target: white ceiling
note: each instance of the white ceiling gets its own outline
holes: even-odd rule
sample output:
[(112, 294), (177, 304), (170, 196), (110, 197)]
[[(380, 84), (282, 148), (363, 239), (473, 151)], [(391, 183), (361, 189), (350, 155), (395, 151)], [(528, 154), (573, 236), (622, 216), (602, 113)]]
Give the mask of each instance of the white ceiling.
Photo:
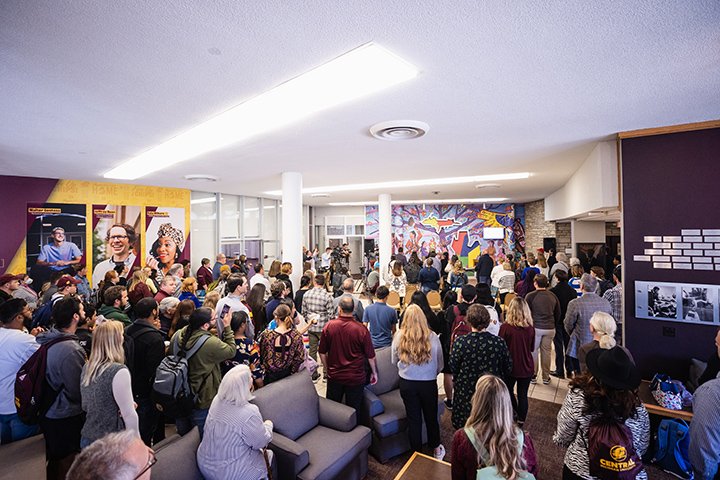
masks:
[[(619, 131), (720, 118), (720, 1), (658, 0), (575, 2), (539, 0), (469, 1), (302, 1), (3, 0), (0, 5), (0, 167), (2, 174), (97, 180), (109, 169), (223, 111), (362, 44), (374, 40), (420, 68), (419, 78), (353, 103), (318, 114), (309, 120), (191, 160), (140, 179), (137, 183), (252, 195), (280, 188), (281, 171), (302, 171), (306, 187), (363, 182), (531, 171), (532, 179), (505, 182), (502, 189), (479, 193), (473, 184), (396, 190), (393, 199), (428, 198), (431, 190), (439, 190), (441, 198), (504, 196), (520, 202), (544, 197), (564, 184), (597, 142)], [(418, 119), (431, 125), (428, 135), (412, 142), (389, 142), (372, 139), (366, 132), (373, 123), (398, 119)], [(307, 199), (308, 204), (376, 199), (377, 192), (334, 193), (329, 199)], [(218, 183), (185, 181), (183, 174), (208, 173), (222, 177)]]

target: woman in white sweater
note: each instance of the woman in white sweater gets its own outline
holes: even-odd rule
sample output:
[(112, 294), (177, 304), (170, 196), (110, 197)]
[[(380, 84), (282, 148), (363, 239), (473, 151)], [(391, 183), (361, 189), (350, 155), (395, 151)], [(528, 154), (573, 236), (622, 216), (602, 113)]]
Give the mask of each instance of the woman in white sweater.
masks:
[[(248, 402), (253, 398), (251, 393), (252, 377), (248, 366), (243, 364), (234, 367), (223, 377), (217, 396), (213, 399), (204, 428), (204, 435), (197, 452), (197, 460), (200, 471), (207, 480), (225, 479), (250, 480), (261, 480), (267, 478), (268, 474), (263, 451), (272, 439), (273, 423), (269, 420), (263, 420), (258, 407)], [(269, 461), (272, 452), (267, 451)]]

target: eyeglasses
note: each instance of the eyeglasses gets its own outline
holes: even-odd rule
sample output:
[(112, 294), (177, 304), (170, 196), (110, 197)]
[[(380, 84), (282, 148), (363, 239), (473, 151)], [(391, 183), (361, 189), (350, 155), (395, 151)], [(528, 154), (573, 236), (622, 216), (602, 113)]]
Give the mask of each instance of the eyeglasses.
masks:
[(149, 450), (149, 456), (148, 461), (145, 467), (135, 476), (133, 480), (137, 480), (142, 477), (144, 473), (151, 469), (153, 465), (157, 464), (157, 459), (155, 455), (155, 452), (150, 449)]
[(128, 235), (114, 235), (109, 237), (110, 240), (115, 240), (113, 241), (127, 239), (128, 237)]

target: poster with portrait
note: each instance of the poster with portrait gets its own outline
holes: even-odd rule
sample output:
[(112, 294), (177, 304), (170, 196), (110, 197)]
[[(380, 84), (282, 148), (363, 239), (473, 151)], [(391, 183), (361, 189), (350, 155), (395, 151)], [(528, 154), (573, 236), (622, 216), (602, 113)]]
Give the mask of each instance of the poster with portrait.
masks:
[(64, 273), (75, 275), (75, 267), (85, 263), (84, 257), (86, 249), (86, 204), (36, 203), (27, 203), (27, 209), (26, 264), (28, 273), (39, 288), (44, 282), (48, 281), (53, 273)]
[(187, 240), (187, 227), (185, 223), (185, 208), (153, 207), (147, 206), (145, 210), (146, 219), (145, 264), (156, 270), (164, 275), (173, 264), (190, 258), (190, 251), (186, 248)]
[(92, 243), (92, 256), (93, 260), (92, 285), (97, 286), (104, 278), (107, 272), (115, 269), (120, 276), (127, 278), (131, 275), (132, 267), (140, 265), (140, 234), (141, 206), (94, 204), (92, 208), (92, 226), (93, 230)]

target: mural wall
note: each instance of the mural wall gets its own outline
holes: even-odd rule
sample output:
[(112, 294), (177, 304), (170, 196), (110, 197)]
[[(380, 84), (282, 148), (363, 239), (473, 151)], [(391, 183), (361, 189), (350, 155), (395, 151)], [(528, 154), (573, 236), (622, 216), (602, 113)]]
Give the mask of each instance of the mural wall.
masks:
[[(396, 205), (392, 207), (392, 224), (393, 254), (402, 246), (407, 254), (417, 251), (421, 258), (427, 255), (430, 251), (443, 252), (458, 256), (465, 266), (472, 266), (482, 250), (488, 249), (492, 256), (504, 252), (523, 253), (525, 248), (524, 217), (524, 209), (522, 205), (505, 204), (489, 204), (484, 206), (476, 204), (438, 205)], [(378, 239), (378, 206), (366, 206), (366, 238)]]

